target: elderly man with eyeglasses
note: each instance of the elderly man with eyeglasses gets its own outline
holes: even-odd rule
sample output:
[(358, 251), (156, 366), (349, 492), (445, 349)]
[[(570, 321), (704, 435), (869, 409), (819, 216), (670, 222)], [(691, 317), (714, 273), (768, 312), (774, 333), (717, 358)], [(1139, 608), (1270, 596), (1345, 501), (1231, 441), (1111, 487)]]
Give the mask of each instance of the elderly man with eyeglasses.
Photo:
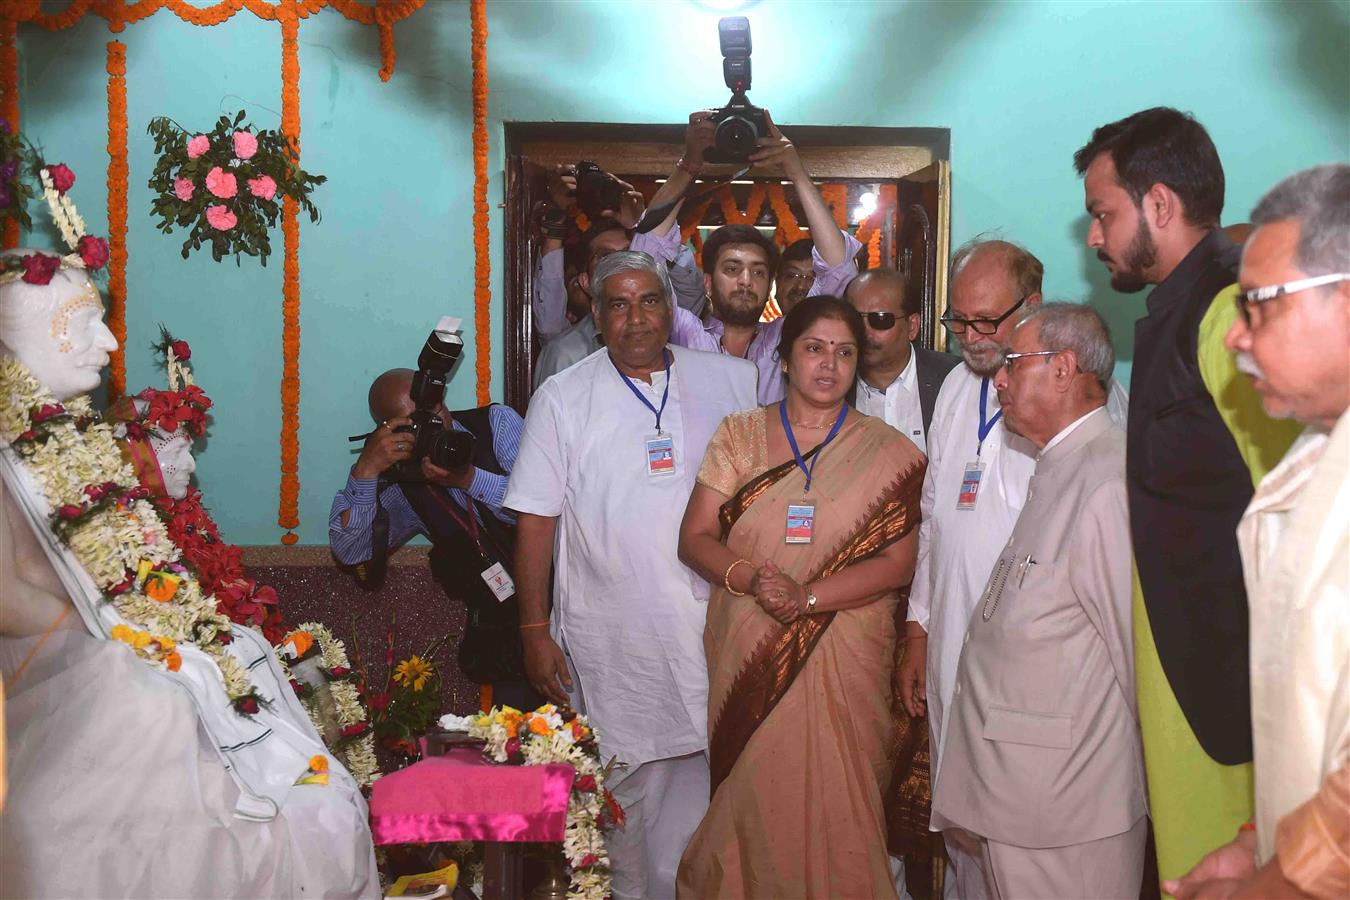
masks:
[(1306, 428), (1278, 465), (1262, 479), (1241, 520), (1237, 532), (1249, 609), (1255, 816), (1230, 843), (1210, 853), (1189, 874), (1163, 888), (1177, 897), (1350, 897), (1350, 692), (1350, 456), (1350, 166), (1338, 163), (1302, 171), (1273, 187), (1252, 212), (1255, 229), (1243, 251), (1236, 304), (1239, 314), (1226, 334), (1226, 346), (1236, 354), (1238, 368), (1248, 375), (1268, 415), (1302, 423)]
[(978, 895), (993, 898), (1138, 898), (1143, 871), (1147, 804), (1135, 696), (1131, 610), (1131, 560), (1125, 476), (1125, 435), (1105, 409), (1115, 360), (1106, 324), (1090, 306), (1047, 302), (1021, 317), (994, 380), (1006, 429), (1036, 447), (1033, 478), (1011, 534), (986, 573), (985, 588), (963, 630), (941, 768), (933, 787), (933, 823), (977, 849), (984, 882)]
[[(1026, 498), (1027, 485), (1035, 466), (1035, 447), (1024, 438), (1007, 431), (992, 380), (1002, 364), (1002, 352), (1010, 338), (1019, 312), (1036, 308), (1041, 303), (1042, 262), (1023, 248), (1002, 240), (976, 240), (958, 249), (952, 264), (951, 307), (941, 321), (960, 345), (963, 363), (952, 370), (943, 382), (926, 437), (929, 464), (923, 489), (919, 555), (910, 597), (897, 691), (910, 715), (928, 715), (932, 780), (939, 774), (962, 639), (992, 566), (1009, 537)], [(984, 890), (977, 850), (954, 833), (946, 843), (958, 896), (979, 896)], [(1123, 400), (1113, 397), (1113, 407), (1123, 408)]]

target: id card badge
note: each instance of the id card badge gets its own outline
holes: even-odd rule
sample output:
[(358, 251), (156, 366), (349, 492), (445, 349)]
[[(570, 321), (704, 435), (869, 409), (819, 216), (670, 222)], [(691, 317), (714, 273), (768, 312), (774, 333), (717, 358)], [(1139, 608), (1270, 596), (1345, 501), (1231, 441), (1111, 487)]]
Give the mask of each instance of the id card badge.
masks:
[(669, 434), (660, 433), (644, 438), (647, 470), (649, 476), (662, 476), (676, 474), (676, 465), (673, 453), (673, 437)]
[(513, 580), (501, 563), (495, 563), (479, 574), (499, 602), (504, 602), (514, 594), (515, 588)]
[(787, 511), (785, 543), (790, 544), (808, 544), (812, 542), (814, 523), (815, 508), (813, 503), (803, 502), (799, 504), (789, 504)]
[(957, 510), (971, 510), (975, 509), (985, 464), (977, 461), (966, 464), (959, 493), (957, 505)]

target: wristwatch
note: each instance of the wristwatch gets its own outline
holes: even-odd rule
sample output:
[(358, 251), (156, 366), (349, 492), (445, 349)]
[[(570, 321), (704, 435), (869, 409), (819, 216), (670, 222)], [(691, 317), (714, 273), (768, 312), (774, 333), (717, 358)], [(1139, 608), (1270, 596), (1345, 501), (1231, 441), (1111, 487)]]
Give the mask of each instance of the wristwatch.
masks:
[(806, 595), (806, 608), (805, 612), (809, 613), (813, 612), (817, 602), (817, 598), (812, 591), (808, 591)]

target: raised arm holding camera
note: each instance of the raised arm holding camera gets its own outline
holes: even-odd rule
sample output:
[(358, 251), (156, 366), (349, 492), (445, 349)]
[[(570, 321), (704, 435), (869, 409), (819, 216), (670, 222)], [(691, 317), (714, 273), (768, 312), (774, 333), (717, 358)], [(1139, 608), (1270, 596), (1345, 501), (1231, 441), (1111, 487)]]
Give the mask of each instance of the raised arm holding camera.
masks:
[(467, 626), (459, 648), (458, 664), (468, 678), (493, 685), (495, 701), (532, 710), (540, 701), (524, 680), (517, 626), (519, 618), (511, 574), (515, 541), (515, 516), (501, 506), (518, 450), (523, 421), (512, 408), (496, 404), (452, 413), (443, 406), (444, 382), (459, 351), (437, 357), (436, 331), (419, 359), (419, 370), (391, 369), (375, 379), (369, 391), (369, 409), (379, 426), (365, 437), (365, 444), (342, 490), (335, 496), (329, 522), (330, 547), (338, 562), (351, 566), (360, 585), (374, 591), (384, 583), (387, 554), (420, 533), (432, 542), (430, 561), (433, 575), (451, 601), (462, 601), (467, 609)]

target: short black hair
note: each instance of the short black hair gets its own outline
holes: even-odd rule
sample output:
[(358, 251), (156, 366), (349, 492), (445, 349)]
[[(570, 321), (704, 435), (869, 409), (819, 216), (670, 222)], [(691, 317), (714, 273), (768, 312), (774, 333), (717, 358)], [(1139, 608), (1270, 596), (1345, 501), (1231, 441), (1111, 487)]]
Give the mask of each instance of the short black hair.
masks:
[(1225, 177), (1217, 150), (1205, 128), (1189, 114), (1169, 107), (1154, 107), (1096, 128), (1087, 143), (1074, 154), (1074, 166), (1080, 178), (1099, 155), (1109, 153), (1116, 169), (1118, 179), (1138, 207), (1153, 185), (1161, 183), (1176, 193), (1183, 203), (1185, 219), (1190, 225), (1207, 228), (1218, 227), (1224, 203)]
[(781, 273), (784, 264), (795, 261), (813, 261), (812, 252), (814, 248), (813, 239), (806, 237), (793, 242), (783, 249), (775, 271), (775, 277)]
[(580, 239), (581, 247), (581, 271), (588, 269), (593, 250), (592, 243), (600, 234), (615, 230), (622, 231), (631, 237), (631, 232), (615, 219), (606, 217), (594, 220), (582, 234)]
[(701, 257), (703, 271), (708, 274), (712, 273), (722, 248), (730, 245), (747, 244), (757, 246), (764, 250), (770, 272), (777, 273), (779, 252), (774, 242), (755, 227), (747, 224), (730, 224), (718, 228), (704, 241)]
[(822, 294), (807, 297), (792, 307), (784, 317), (776, 354), (780, 360), (788, 359), (793, 343), (817, 320), (829, 318), (843, 322), (850, 330), (859, 348), (865, 344), (865, 327), (863, 317), (849, 302), (835, 296)]

